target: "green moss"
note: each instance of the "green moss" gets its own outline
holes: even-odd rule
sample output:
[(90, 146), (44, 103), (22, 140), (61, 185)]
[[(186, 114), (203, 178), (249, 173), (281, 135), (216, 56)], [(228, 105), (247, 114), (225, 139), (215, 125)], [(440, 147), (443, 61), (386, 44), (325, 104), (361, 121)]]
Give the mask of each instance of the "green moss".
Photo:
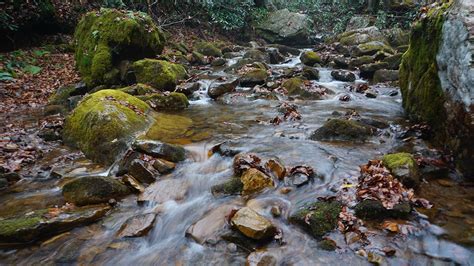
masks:
[(244, 73), (240, 78), (240, 85), (245, 87), (249, 86), (247, 87), (253, 86), (259, 84), (264, 84), (268, 77), (268, 73), (265, 69), (257, 68), (253, 68)]
[(393, 54), (394, 53), (393, 49), (384, 43), (382, 42), (376, 41), (372, 41), (374, 42), (370, 42), (358, 45), (355, 51), (357, 57), (358, 56), (369, 55), (373, 55), (380, 51), (389, 53)]
[(25, 217), (0, 220), (0, 238), (6, 238), (11, 237), (17, 234), (18, 232), (19, 231), (33, 228), (43, 221), (43, 219), (41, 215), (36, 214), (34, 215)]
[(144, 129), (148, 125), (148, 121), (146, 114), (150, 107), (144, 102), (130, 95), (120, 91), (114, 90), (102, 90), (86, 97), (66, 119), (63, 132), (63, 138), (65, 143), (79, 148), (89, 158), (96, 162), (107, 164), (112, 164), (117, 155), (126, 149), (128, 140), (138, 131)]
[(313, 51), (306, 51), (308, 52), (304, 52), (300, 57), (301, 62), (305, 65), (312, 66), (316, 65), (317, 64), (322, 63), (321, 56), (320, 58), (319, 54)]
[(140, 95), (144, 95), (154, 93), (156, 93), (156, 90), (152, 87), (148, 85), (140, 83), (137, 84), (119, 89), (118, 90), (134, 96)]
[(298, 225), (308, 232), (314, 237), (321, 237), (336, 227), (339, 214), (342, 209), (341, 203), (335, 201), (331, 202), (316, 202), (300, 208), (290, 216), (290, 222), (294, 223)]
[(168, 95), (165, 95), (157, 93), (150, 95), (138, 96), (138, 98), (150, 104), (154, 109), (158, 111), (167, 110), (183, 110), (189, 106), (189, 102), (186, 96), (181, 93), (173, 92)]
[(234, 177), (229, 180), (225, 182), (211, 187), (211, 191), (213, 195), (217, 195), (221, 194), (228, 195), (238, 195), (242, 192), (243, 188), (243, 184), (239, 178)]
[(49, 97), (48, 105), (64, 105), (67, 103), (67, 99), (71, 96), (70, 94), (75, 90), (74, 86), (70, 85), (72, 86), (67, 86), (59, 88), (56, 92)]
[[(140, 12), (128, 12), (111, 9), (102, 9), (99, 11), (90, 12), (83, 16), (76, 29), (74, 36), (76, 47), (75, 56), (77, 67), (87, 85), (91, 87), (102, 84), (110, 84), (116, 82), (117, 75), (110, 73), (121, 60), (128, 60), (133, 61), (147, 57), (152, 57), (157, 54), (161, 53), (165, 41), (163, 35), (158, 29), (149, 16)], [(108, 74), (108, 77), (103, 77)]]
[(403, 105), (408, 114), (414, 119), (428, 122), (434, 128), (435, 132), (440, 132), (446, 117), (446, 112), (443, 105), (445, 98), (437, 72), (438, 68), (436, 58), (441, 43), (442, 35), (442, 28), (444, 21), (444, 13), (450, 4), (445, 4), (440, 8), (435, 8), (431, 10), (425, 18), (417, 22), (412, 30), (409, 49), (403, 56), (400, 68), (400, 83), (403, 99)]
[(134, 69), (137, 82), (146, 84), (154, 87), (160, 90), (166, 90), (170, 91), (175, 89), (178, 81), (186, 78), (187, 74), (186, 70), (182, 65), (176, 64), (161, 60), (148, 59), (144, 59), (138, 61), (133, 64), (133, 69)]
[(160, 113), (155, 116), (155, 122), (150, 128), (145, 135), (146, 139), (155, 140), (166, 142), (175, 143), (177, 139), (185, 138), (190, 133), (193, 122), (192, 120), (188, 118), (183, 116)]
[(392, 169), (393, 169), (406, 165), (410, 167), (415, 167), (416, 163), (412, 155), (408, 153), (397, 153), (393, 154), (388, 154), (384, 156), (383, 157), (383, 163), (387, 168)]
[(292, 78), (290, 79), (289, 79), (282, 84), (282, 87), (286, 89), (288, 93), (288, 95), (297, 95), (303, 89), (304, 85), (304, 83), (302, 79), (298, 78)]
[(418, 166), (415, 160), (411, 154), (407, 153), (397, 153), (393, 154), (388, 154), (383, 157), (383, 164), (390, 170), (392, 174), (402, 182), (405, 186), (410, 187), (416, 187), (420, 182), (418, 170)]
[(208, 42), (201, 42), (197, 44), (196, 43), (195, 47), (198, 52), (206, 56), (221, 57), (222, 57), (222, 53), (220, 49), (216, 47), (217, 46), (212, 43)]

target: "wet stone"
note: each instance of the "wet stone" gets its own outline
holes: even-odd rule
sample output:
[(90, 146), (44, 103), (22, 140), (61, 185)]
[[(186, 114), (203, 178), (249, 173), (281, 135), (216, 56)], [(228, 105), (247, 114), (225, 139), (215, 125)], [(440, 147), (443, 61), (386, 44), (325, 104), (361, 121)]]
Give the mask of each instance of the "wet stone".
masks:
[(156, 176), (159, 174), (155, 172), (155, 171), (148, 163), (143, 161), (144, 160), (136, 159), (132, 161), (132, 162), (129, 169), (129, 174), (135, 178), (137, 180), (142, 183), (146, 184), (150, 184), (156, 181)]
[(294, 174), (289, 177), (291, 184), (298, 187), (300, 186), (307, 185), (305, 184), (309, 183), (310, 179), (307, 175), (301, 173), (298, 173)]
[(265, 168), (270, 172), (276, 177), (280, 180), (283, 180), (286, 174), (286, 169), (282, 163), (277, 159), (269, 159), (265, 164)]
[(172, 162), (161, 159), (157, 159), (153, 162), (153, 166), (159, 173), (163, 174), (167, 174), (171, 172), (176, 168), (176, 164)]
[(328, 141), (363, 141), (367, 139), (374, 134), (373, 128), (352, 120), (338, 119), (331, 119), (325, 123), (322, 127), (313, 132), (313, 133), (310, 137), (311, 140)]
[(317, 202), (305, 205), (301, 207), (296, 209), (290, 216), (289, 221), (301, 227), (310, 234), (314, 237), (322, 237), (322, 236), (336, 228), (338, 218), (339, 214), (342, 209), (342, 205), (338, 202), (334, 201), (335, 202)]
[(140, 193), (144, 192), (145, 189), (141, 183), (132, 176), (128, 175), (124, 175), (122, 178), (122, 182), (128, 186), (133, 190)]
[(244, 186), (240, 178), (235, 178), (235, 177), (223, 183), (215, 185), (211, 187), (211, 191), (214, 196), (225, 195), (237, 195), (241, 194), (242, 191)]
[(247, 195), (259, 192), (265, 189), (266, 188), (274, 187), (274, 183), (271, 177), (268, 176), (262, 172), (257, 169), (253, 168), (250, 168), (243, 173), (241, 177), (241, 180), (243, 184), (243, 194)]
[(131, 193), (129, 188), (120, 182), (110, 177), (94, 176), (86, 176), (77, 178), (65, 184), (62, 190), (62, 193), (66, 201), (80, 206), (92, 204), (105, 203), (112, 199), (123, 197)]
[(211, 148), (210, 153), (214, 154), (216, 153), (222, 156), (226, 156), (231, 157), (235, 156), (243, 151), (238, 141), (228, 140), (230, 141), (225, 141), (219, 144), (218, 144)]
[(345, 82), (353, 82), (357, 79), (356, 78), (355, 74), (349, 71), (341, 70), (335, 70), (331, 72), (331, 75), (334, 79)]
[(236, 206), (229, 204), (220, 206), (208, 212), (201, 218), (196, 222), (189, 227), (186, 231), (186, 236), (190, 237), (200, 244), (214, 244), (218, 242), (222, 233), (226, 231), (227, 223), (227, 217), (232, 211)]
[(164, 159), (173, 162), (177, 162), (185, 160), (185, 148), (175, 145), (161, 142), (157, 141), (145, 140), (138, 140), (133, 143), (133, 148), (138, 151), (149, 155), (154, 157)]
[(144, 192), (139, 195), (137, 199), (138, 203), (151, 203), (160, 204), (171, 200), (175, 201), (179, 201), (184, 200), (186, 196), (189, 188), (189, 184), (187, 181), (178, 179), (165, 179), (156, 182), (146, 188)]
[(409, 203), (400, 203), (396, 205), (393, 209), (387, 209), (383, 206), (381, 202), (376, 200), (364, 200), (356, 205), (355, 209), (355, 213), (358, 218), (365, 219), (371, 219), (380, 220), (386, 218), (397, 218), (404, 219), (408, 217), (411, 212), (411, 207)]
[(243, 234), (248, 237), (253, 239), (258, 240), (264, 239), (272, 237), (275, 233), (276, 229), (271, 222), (248, 207), (244, 207), (235, 213), (231, 220), (231, 225)]
[(156, 213), (148, 213), (146, 214), (142, 214), (129, 218), (122, 226), (119, 231), (117, 235), (119, 237), (139, 237), (144, 236), (152, 229), (156, 219)]
[(239, 83), (239, 79), (233, 79), (233, 80), (222, 82), (213, 82), (208, 89), (208, 96), (213, 99), (216, 99), (221, 96), (227, 93), (233, 92), (238, 85)]

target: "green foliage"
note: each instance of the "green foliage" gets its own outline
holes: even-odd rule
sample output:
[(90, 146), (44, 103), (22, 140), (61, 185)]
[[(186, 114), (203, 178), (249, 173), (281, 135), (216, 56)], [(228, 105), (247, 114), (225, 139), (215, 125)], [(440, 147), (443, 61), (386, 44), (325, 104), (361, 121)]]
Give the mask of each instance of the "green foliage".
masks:
[(0, 80), (3, 81), (13, 80), (15, 78), (23, 74), (28, 74), (35, 75), (41, 72), (42, 68), (37, 66), (38, 62), (38, 58), (42, 57), (46, 55), (50, 54), (50, 52), (46, 50), (35, 50), (31, 51), (17, 50), (10, 53), (0, 56)]

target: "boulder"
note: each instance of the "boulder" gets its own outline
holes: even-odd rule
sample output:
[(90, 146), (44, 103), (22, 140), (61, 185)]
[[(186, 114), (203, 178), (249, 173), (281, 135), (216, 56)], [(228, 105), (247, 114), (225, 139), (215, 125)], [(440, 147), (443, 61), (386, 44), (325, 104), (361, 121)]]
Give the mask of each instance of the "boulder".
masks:
[(243, 234), (248, 237), (252, 239), (259, 240), (267, 239), (272, 237), (276, 234), (276, 229), (271, 222), (264, 217), (260, 215), (249, 207), (243, 207), (235, 213), (231, 220), (231, 225)]
[(269, 76), (268, 72), (264, 69), (258, 68), (250, 68), (245, 71), (239, 78), (240, 86), (245, 87), (252, 87), (256, 85), (266, 84), (265, 83), (266, 81)]
[(319, 70), (317, 68), (306, 66), (304, 66), (303, 69), (303, 76), (309, 80), (319, 80), (320, 74), (319, 75)]
[(65, 184), (62, 189), (62, 193), (66, 201), (79, 206), (95, 204), (101, 203), (105, 203), (112, 199), (117, 199), (125, 196), (131, 193), (127, 186), (120, 182), (110, 177), (94, 176), (86, 176), (77, 178)]
[(148, 57), (153, 57), (162, 52), (165, 41), (163, 34), (154, 23), (152, 19), (145, 13), (139, 12), (130, 12), (112, 9), (107, 9), (103, 8), (98, 11), (89, 12), (84, 16), (78, 24), (74, 33), (75, 53), (75, 59), (77, 68), (86, 84), (90, 87), (96, 86), (102, 84), (115, 84), (120, 82), (120, 71), (117, 65), (124, 60), (134, 61)]
[(375, 26), (370, 27), (357, 29), (345, 32), (340, 34), (336, 36), (335, 41), (340, 42), (342, 45), (353, 46), (369, 42), (374, 41), (386, 42), (386, 39), (382, 32)]
[(134, 159), (131, 163), (128, 170), (128, 174), (135, 178), (138, 181), (143, 184), (150, 184), (156, 181), (156, 178), (158, 175), (155, 170), (149, 163), (139, 159)]
[(355, 74), (349, 71), (339, 70), (335, 70), (331, 72), (331, 75), (334, 79), (345, 82), (355, 82), (356, 78)]
[(309, 66), (314, 66), (314, 65), (322, 63), (321, 56), (320, 58), (319, 54), (313, 51), (306, 51), (301, 54), (300, 59), (303, 64)]
[(233, 210), (236, 206), (230, 204), (226, 204), (213, 209), (208, 212), (201, 218), (196, 222), (189, 227), (186, 231), (186, 236), (190, 237), (200, 244), (213, 244), (217, 243), (220, 239), (220, 234), (226, 231), (227, 223), (227, 217)]
[(353, 53), (355, 56), (374, 55), (378, 53), (379, 52), (384, 52), (392, 54), (396, 53), (395, 52), (392, 48), (383, 42), (377, 41), (371, 41), (373, 42), (369, 42), (361, 44), (360, 44), (353, 49)]
[(349, 67), (351, 68), (355, 68), (360, 66), (363, 65), (375, 63), (375, 58), (372, 56), (363, 56), (352, 59), (349, 63)]
[(70, 209), (59, 209), (59, 215), (54, 216), (48, 215), (49, 211), (48, 209), (34, 211), (20, 216), (6, 218), (0, 220), (0, 245), (4, 247), (10, 245), (31, 243), (75, 228), (84, 225), (94, 222), (105, 216), (110, 209), (110, 206), (106, 205), (95, 205), (93, 206), (81, 207)]
[(149, 94), (158, 92), (157, 91), (157, 90), (150, 86), (145, 84), (139, 83), (133, 85), (119, 89), (118, 90), (134, 96), (140, 96)]
[(392, 70), (380, 69), (382, 70), (378, 70), (374, 73), (373, 82), (376, 83), (389, 82), (398, 81), (399, 79), (399, 71), (397, 70)]
[(411, 208), (410, 204), (406, 202), (395, 205), (393, 209), (387, 209), (383, 206), (382, 202), (375, 200), (365, 200), (358, 203), (355, 207), (355, 213), (357, 217), (361, 219), (374, 220), (380, 220), (388, 218), (406, 219), (411, 212)]
[(410, 36), (410, 32), (406, 30), (405, 30), (395, 27), (396, 28), (392, 28), (384, 30), (383, 33), (386, 37), (389, 43), (392, 47), (398, 47), (403, 45), (407, 45), (409, 44)]
[(222, 52), (214, 43), (208, 42), (200, 42), (195, 45), (195, 50), (196, 48), (197, 52), (205, 56), (220, 57), (222, 57)]
[(243, 61), (247, 64), (248, 63), (259, 62), (270, 63), (270, 55), (264, 51), (257, 49), (253, 49), (249, 50), (244, 54), (243, 59), (248, 59), (247, 61)]
[(164, 159), (173, 162), (179, 162), (185, 160), (185, 149), (180, 146), (166, 143), (157, 141), (147, 140), (136, 140), (132, 145), (134, 149), (139, 152), (147, 154), (154, 157)]
[(243, 173), (240, 179), (243, 185), (243, 195), (247, 195), (259, 192), (265, 189), (266, 188), (270, 188), (274, 187), (274, 183), (271, 177), (268, 176), (264, 173), (259, 170), (254, 168), (250, 168), (244, 172)]
[(377, 63), (373, 63), (367, 64), (360, 66), (360, 76), (364, 78), (373, 78), (374, 75), (377, 70), (383, 69), (387, 69), (388, 65), (387, 63), (383, 62), (375, 62)]
[(223, 95), (226, 93), (233, 92), (239, 83), (239, 79), (233, 79), (233, 80), (222, 82), (213, 82), (209, 87), (208, 92), (208, 96), (213, 99), (217, 99), (218, 97)]
[(352, 120), (338, 119), (331, 119), (325, 123), (322, 127), (313, 132), (309, 138), (312, 140), (323, 141), (363, 141), (367, 139), (374, 134), (374, 130), (370, 127), (360, 123)]
[(182, 93), (174, 92), (168, 93), (170, 94), (157, 93), (141, 96), (136, 97), (147, 103), (156, 111), (177, 110), (184, 110), (189, 106), (189, 102), (186, 96)]
[(287, 9), (284, 9), (269, 13), (267, 18), (256, 25), (257, 32), (260, 36), (271, 43), (276, 43), (296, 45), (310, 44), (310, 37), (312, 34), (313, 23), (308, 15), (292, 12)]
[(161, 174), (167, 174), (173, 171), (176, 167), (176, 163), (171, 162), (163, 159), (156, 159), (153, 163), (153, 167)]
[(400, 68), (400, 84), (405, 112), (414, 120), (427, 122), (434, 131), (434, 143), (438, 146), (452, 151), (456, 164), (464, 175), (470, 177), (474, 176), (474, 137), (473, 107), (474, 91), (474, 68), (472, 62), (474, 47), (472, 40), (474, 36), (474, 27), (472, 23), (474, 17), (472, 0), (453, 1), (432, 8), (412, 29), (409, 49), (403, 56)]
[(132, 66), (137, 82), (146, 84), (151, 86), (159, 90), (173, 91), (176, 87), (179, 80), (183, 80), (187, 77), (187, 73), (185, 69), (182, 65), (173, 63), (167, 61), (151, 59), (144, 59), (135, 62)]
[(151, 120), (146, 116), (150, 108), (146, 103), (126, 93), (114, 90), (103, 90), (87, 96), (86, 96), (67, 118), (66, 118), (63, 131), (63, 139), (66, 144), (79, 148), (87, 157), (96, 162), (108, 165), (113, 163), (118, 155), (126, 150), (129, 142), (137, 132), (145, 129)]
[(405, 186), (410, 188), (417, 187), (421, 181), (420, 178), (418, 166), (415, 160), (411, 154), (407, 153), (397, 153), (393, 154), (388, 154), (383, 157), (383, 164), (390, 170), (392, 174), (402, 182)]
[(305, 81), (299, 78), (290, 78), (282, 84), (282, 87), (287, 91), (289, 96), (298, 97), (302, 99), (317, 100), (321, 99), (323, 95), (327, 93), (331, 93), (332, 92), (323, 87), (319, 87), (317, 86), (313, 88), (309, 86), (309, 88), (306, 86)]
[(387, 57), (382, 60), (382, 62), (384, 62), (388, 64), (387, 69), (394, 70), (398, 70), (402, 60), (402, 55), (404, 55), (400, 53), (392, 56)]
[(289, 218), (290, 222), (295, 224), (299, 226), (306, 231), (315, 238), (319, 238), (323, 236), (327, 233), (335, 229), (337, 225), (339, 214), (342, 209), (342, 204), (338, 202), (335, 201), (331, 202), (317, 202), (313, 203), (300, 207), (293, 211)]

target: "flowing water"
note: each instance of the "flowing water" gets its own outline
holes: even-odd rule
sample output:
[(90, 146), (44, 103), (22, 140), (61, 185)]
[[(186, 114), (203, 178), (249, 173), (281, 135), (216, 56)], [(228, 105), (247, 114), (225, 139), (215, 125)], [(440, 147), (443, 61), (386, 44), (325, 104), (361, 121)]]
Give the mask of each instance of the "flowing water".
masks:
[[(271, 220), (283, 233), (283, 243), (272, 242), (253, 254), (272, 254), (280, 265), (367, 265), (367, 259), (356, 254), (357, 249), (380, 250), (388, 246), (396, 250), (396, 255), (384, 261), (391, 265), (474, 265), (474, 210), (474, 188), (461, 180), (456, 180), (455, 173), (443, 178), (451, 183), (443, 186), (436, 180), (426, 180), (417, 193), (435, 203), (433, 210), (421, 211), (412, 220), (400, 222), (409, 232), (394, 234), (381, 230), (378, 224), (367, 224), (369, 241), (362, 246), (345, 244), (344, 236), (336, 230), (328, 236), (338, 244), (339, 250), (330, 252), (322, 250), (315, 239), (288, 222), (286, 218), (291, 209), (300, 204), (323, 196), (334, 195), (345, 181), (355, 183), (360, 172), (358, 166), (389, 152), (402, 150), (412, 152), (429, 151), (428, 145), (419, 139), (407, 142), (397, 137), (405, 124), (400, 94), (389, 96), (399, 88), (382, 85), (377, 86), (379, 97), (372, 99), (348, 90), (345, 83), (333, 80), (329, 69), (321, 68), (319, 83), (336, 92), (316, 101), (295, 100), (303, 119), (299, 121), (287, 121), (275, 126), (267, 123), (278, 114), (277, 107), (281, 101), (254, 97), (246, 92), (249, 88), (241, 88), (223, 103), (210, 100), (205, 92), (214, 78), (228, 75), (221, 68), (201, 75), (202, 91), (198, 91), (189, 109), (178, 114), (192, 119), (192, 126), (173, 142), (184, 144), (190, 155), (173, 173), (162, 177), (148, 188), (156, 202), (137, 206), (136, 196), (131, 196), (119, 202), (116, 208), (103, 220), (88, 226), (77, 228), (39, 244), (0, 253), (2, 264), (38, 265), (61, 264), (140, 265), (245, 265), (248, 253), (223, 241), (202, 245), (186, 235), (187, 228), (213, 211), (214, 219), (224, 219), (222, 213), (233, 207), (248, 205)], [(286, 185), (281, 181), (275, 189), (247, 198), (239, 196), (216, 197), (211, 194), (211, 186), (221, 183), (232, 176), (232, 158), (208, 153), (212, 146), (226, 140), (234, 140), (236, 147), (243, 151), (253, 152), (264, 158), (278, 157), (287, 167), (305, 164), (313, 167), (321, 177), (284, 195), (280, 189)], [(312, 141), (307, 138), (328, 119), (347, 112), (353, 109), (363, 117), (382, 121), (391, 125), (365, 143), (337, 143)], [(65, 180), (51, 180), (41, 181), (29, 180), (17, 185), (17, 192), (1, 197), (0, 215), (20, 211), (27, 212), (37, 208), (62, 204), (59, 187)], [(146, 236), (130, 239), (116, 238), (117, 231), (130, 216), (151, 212), (159, 213), (153, 229)], [(104, 172), (105, 170), (84, 160), (76, 160), (62, 166), (69, 176)], [(273, 70), (301, 66), (297, 56), (283, 64), (271, 66)], [(63, 147), (58, 147), (43, 163), (69, 151)], [(273, 218), (269, 209), (275, 205), (282, 207), (281, 218)], [(342, 102), (338, 97), (348, 93), (352, 101)], [(359, 79), (355, 83), (366, 82)]]

